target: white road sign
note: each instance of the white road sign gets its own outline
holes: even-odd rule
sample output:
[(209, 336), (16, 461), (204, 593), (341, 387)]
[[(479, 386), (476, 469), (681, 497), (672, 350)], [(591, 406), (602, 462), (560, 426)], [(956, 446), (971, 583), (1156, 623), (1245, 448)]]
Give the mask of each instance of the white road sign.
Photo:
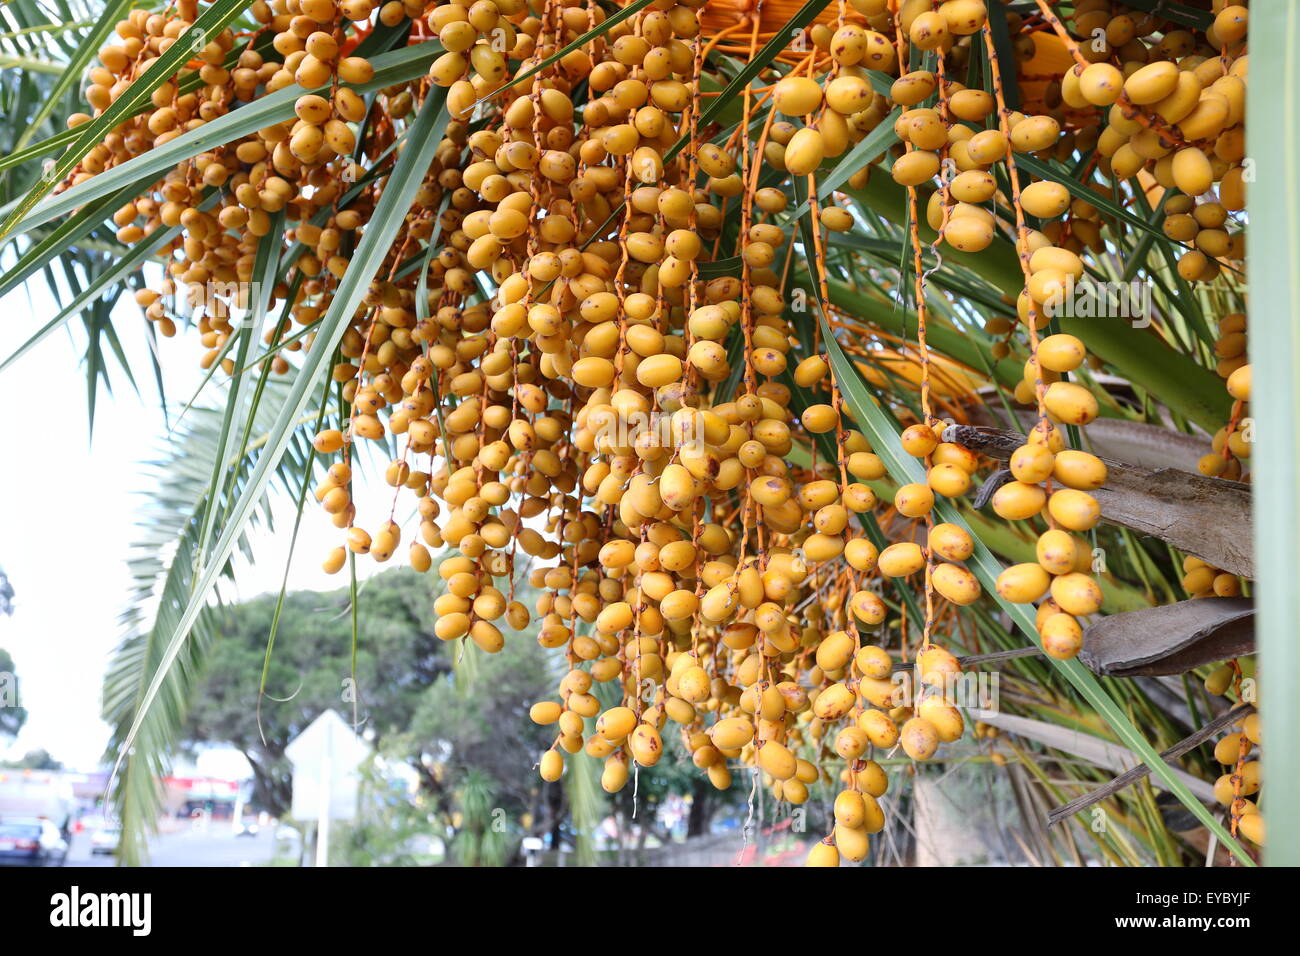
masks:
[(358, 801), (359, 768), (372, 750), (334, 710), (326, 710), (286, 747), (286, 755), (293, 767), (291, 816), (300, 820), (316, 820), (318, 824), (316, 866), (327, 865), (329, 820), (354, 820)]

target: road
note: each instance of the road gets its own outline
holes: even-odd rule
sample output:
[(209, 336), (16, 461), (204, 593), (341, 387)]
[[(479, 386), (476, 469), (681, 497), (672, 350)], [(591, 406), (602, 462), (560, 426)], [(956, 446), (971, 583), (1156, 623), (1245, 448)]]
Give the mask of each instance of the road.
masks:
[[(153, 866), (184, 867), (228, 867), (265, 865), (271, 860), (273, 852), (273, 839), (269, 830), (264, 830), (254, 837), (235, 837), (227, 824), (214, 826), (206, 831), (187, 829), (177, 833), (157, 835), (151, 840), (149, 864)], [(92, 867), (113, 866), (115, 861), (111, 855), (91, 855), (89, 834), (84, 833), (73, 836), (67, 865)]]

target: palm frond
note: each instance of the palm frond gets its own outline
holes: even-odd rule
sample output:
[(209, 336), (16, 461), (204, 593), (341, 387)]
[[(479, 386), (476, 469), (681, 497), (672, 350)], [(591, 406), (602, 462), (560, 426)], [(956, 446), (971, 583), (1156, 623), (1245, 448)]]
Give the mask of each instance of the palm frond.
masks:
[[(156, 483), (140, 511), (140, 535), (133, 544), (129, 565), (134, 583), (120, 621), (126, 634), (114, 654), (104, 678), (103, 716), (113, 729), (108, 751), (109, 760), (124, 758), (112, 792), (113, 805), (123, 825), (122, 863), (135, 866), (145, 857), (147, 836), (154, 829), (161, 806), (160, 780), (166, 775), (172, 750), (185, 719), (190, 696), (216, 632), (217, 617), (208, 603), (197, 614), (190, 639), (169, 669), (160, 670), (165, 651), (190, 600), (194, 582), (194, 566), (204, 514), (221, 510), (231, 496), (238, 497), (262, 451), (250, 443), (240, 446), (222, 440), (229, 428), (224, 409), (204, 407), (195, 409), (147, 469)], [(287, 488), (296, 485), (313, 454), (306, 422), (292, 436), (277, 473)], [(268, 385), (269, 400), (259, 407), (256, 423), (260, 431), (269, 428), (288, 389), (283, 383)], [(210, 498), (210, 476), (220, 465), (219, 452), (226, 447), (232, 484), (215, 498)], [(236, 544), (251, 558), (248, 534), (254, 522), (268, 518), (271, 500), (263, 495)], [(160, 672), (165, 677), (151, 702), (145, 695), (151, 681)], [(221, 567), (221, 577), (229, 581), (232, 568), (228, 561)], [(129, 748), (122, 747), (134, 727), (135, 733)]]

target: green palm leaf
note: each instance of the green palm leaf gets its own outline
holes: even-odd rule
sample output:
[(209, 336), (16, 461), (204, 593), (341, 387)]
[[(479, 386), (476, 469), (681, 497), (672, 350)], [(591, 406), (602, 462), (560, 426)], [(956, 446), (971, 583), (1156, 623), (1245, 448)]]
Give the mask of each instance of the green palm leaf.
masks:
[[(161, 457), (149, 467), (157, 480), (140, 515), (140, 532), (128, 561), (133, 584), (120, 620), (126, 634), (110, 661), (103, 683), (103, 715), (113, 729), (107, 754), (123, 761), (110, 795), (124, 831), (119, 860), (125, 865), (139, 865), (145, 858), (147, 836), (155, 826), (161, 807), (160, 779), (167, 774), (168, 757), (183, 726), (190, 698), (217, 628), (214, 610), (206, 607), (193, 622), (190, 643), (176, 657), (147, 703), (145, 698), (190, 597), (200, 524), (206, 514), (219, 510), (222, 500), (210, 498), (210, 473), (219, 467), (227, 424), (222, 407), (194, 409), (184, 428), (173, 434)], [(310, 432), (298, 428), (278, 473), (287, 482), (311, 456)], [(234, 473), (246, 477), (258, 455), (257, 447), (243, 446), (232, 456)], [(258, 417), (261, 428), (269, 428), (274, 420), (274, 407), (287, 392), (285, 384), (272, 384), (275, 401), (262, 407)], [(245, 554), (252, 554), (245, 529), (237, 544)], [(270, 517), (264, 500), (254, 514), (260, 521)], [(222, 578), (231, 575), (228, 562), (221, 569)]]
[(35, 187), (19, 203), (0, 227), (0, 240), (9, 235), (38, 201), (64, 179), (104, 136), (146, 102), (156, 89), (179, 70), (190, 57), (220, 32), (251, 4), (251, 0), (216, 0), (198, 18), (188, 32), (187, 39), (174, 43), (161, 55), (115, 100), (100, 115), (78, 128), (78, 135), (69, 148), (50, 168)]
[(265, 436), (265, 444), (226, 521), (210, 559), (196, 579), (191, 593), (165, 640), (165, 649), (142, 697), (134, 720), (122, 739), (114, 773), (135, 742), (150, 708), (162, 691), (172, 667), (185, 649), (187, 638), (208, 601), (224, 567), (274, 476), (309, 404), (314, 386), (327, 371), (340, 341), (400, 227), (438, 147), (448, 119), (445, 107), (445, 91), (435, 87), (429, 94), (410, 131), (407, 146), (394, 167), (372, 219), (338, 288), (320, 329), (280, 408), (278, 417)]

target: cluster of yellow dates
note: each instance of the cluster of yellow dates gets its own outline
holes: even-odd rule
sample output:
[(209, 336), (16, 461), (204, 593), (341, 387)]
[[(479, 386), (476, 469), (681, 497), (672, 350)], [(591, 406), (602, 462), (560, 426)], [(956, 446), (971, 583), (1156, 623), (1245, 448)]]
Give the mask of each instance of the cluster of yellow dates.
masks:
[[(1257, 711), (1251, 711), (1237, 724), (1241, 729), (1230, 732), (1216, 742), (1213, 749), (1214, 760), (1228, 769), (1214, 782), (1214, 795), (1217, 802), (1227, 809), (1234, 835), (1239, 834), (1260, 845), (1265, 844), (1265, 831), (1263, 818), (1259, 811), (1258, 802), (1262, 784), (1261, 764), (1258, 759), (1248, 759), (1261, 743), (1260, 717)], [(1209, 693), (1220, 697), (1234, 691), (1239, 703), (1247, 695), (1243, 694), (1243, 683), (1254, 678), (1254, 658), (1245, 658), (1215, 667), (1206, 679), (1205, 687)]]
[[(966, 497), (987, 460), (941, 437), (947, 422), (926, 409), (900, 439), (926, 473), (877, 502), (886, 466), (847, 417), (823, 344), (801, 342), (792, 323), (791, 262), (824, 281), (823, 238), (853, 228), (855, 213), (816, 191), (816, 177), (896, 113), (897, 144), (847, 177), (854, 188), (884, 165), (945, 249), (977, 255), (1001, 235), (1015, 241), (1025, 280), (1011, 319), (990, 318), (999, 359), (1019, 340), (1028, 357), (1014, 398), (1040, 412), (991, 505), (1003, 520), (1045, 522), (1034, 561), (1007, 567), (995, 582), (1002, 599), (1037, 606), (1038, 633), (1048, 655), (1072, 658), (1102, 600), (1085, 535), (1097, 524), (1104, 463), (1066, 445), (1064, 426), (1085, 426), (1099, 414), (1098, 398), (1072, 374), (1094, 360), (1076, 336), (1048, 330), (1054, 304), (1101, 248), (1099, 210), (1055, 181), (1030, 181), (1016, 157), (1061, 158), (1095, 147), (1102, 174), (1172, 191), (1163, 206), (1165, 234), (1188, 245), (1177, 271), (1192, 282), (1241, 265), (1242, 240), (1232, 216), (1244, 209), (1245, 8), (1214, 1), (1215, 26), (1200, 37), (1158, 17), (1099, 0), (1075, 2), (1068, 30), (1044, 2), (1038, 14), (1005, 12), (1013, 57), (998, 59), (985, 0), (853, 0), (832, 5), (744, 94), (738, 126), (702, 125), (715, 49), (777, 34), (779, 4), (657, 0), (580, 45), (611, 14), (594, 0), (256, 1), (249, 41), (228, 30), (196, 52), (199, 84), (170, 83), (87, 158), (71, 183), (142, 153), (268, 92), (299, 85), (294, 117), (188, 160), (114, 217), (126, 243), (177, 225), (163, 286), (136, 297), (165, 335), (176, 332), (169, 301), (187, 286), (250, 280), (259, 243), (281, 216), (295, 277), (271, 291), (288, 320), (266, 333), (276, 371), (289, 370), (288, 353), (308, 346), (380, 197), (381, 180), (356, 190), (364, 160), (384, 155), (433, 85), (444, 88), (450, 121), (387, 261), (342, 339), (334, 372), (348, 419), (315, 435), (316, 451), (334, 457), (314, 496), (346, 538), (324, 561), (333, 573), (354, 553), (387, 562), (402, 549), (403, 528), (391, 517), (367, 530), (357, 523), (350, 450), (358, 441), (402, 440), (385, 480), (415, 495), (420, 521), (408, 562), (440, 575), (436, 635), (498, 652), (508, 629), (530, 629), (569, 664), (555, 699), (534, 704), (531, 719), (557, 731), (538, 768), (552, 782), (579, 750), (603, 761), (602, 785), (612, 793), (663, 756), (668, 729), (717, 788), (730, 787), (734, 768), (748, 765), (782, 801), (803, 803), (832, 755), (843, 761), (833, 832), (810, 853), (815, 866), (866, 859), (889, 780), (874, 756), (895, 750), (922, 761), (966, 729), (946, 692), (961, 665), (933, 634), (942, 607), (980, 600), (966, 528), (933, 519), (937, 500)], [(88, 104), (99, 112), (197, 19), (195, 0), (182, 0), (163, 13), (131, 12), (91, 73)], [(393, 28), (411, 17), (413, 42), (439, 43), (426, 78), (359, 96), (375, 68), (354, 50), (372, 22)], [(1023, 111), (1007, 109), (1001, 84), (1041, 56), (1038, 39), (1056, 34), (1067, 61)], [(926, 597), (921, 644), (891, 645), (884, 580)], [(1243, 315), (1220, 322), (1220, 369), (1234, 398), (1248, 398)], [(205, 312), (196, 321), (205, 358), (232, 371), (230, 319)], [(860, 519), (886, 509), (921, 531), (876, 547)], [(814, 249), (802, 244), (788, 215), (796, 182), (812, 197)], [(978, 57), (992, 67), (991, 90), (967, 88), (955, 79)], [(1246, 452), (1230, 427), (1215, 443), (1226, 475)], [(523, 572), (542, 595), (531, 609), (514, 598), (514, 582)], [(732, 264), (718, 245), (730, 221), (740, 223)], [(820, 441), (835, 447), (830, 461), (799, 464)], [(422, 277), (399, 267), (428, 250)]]

